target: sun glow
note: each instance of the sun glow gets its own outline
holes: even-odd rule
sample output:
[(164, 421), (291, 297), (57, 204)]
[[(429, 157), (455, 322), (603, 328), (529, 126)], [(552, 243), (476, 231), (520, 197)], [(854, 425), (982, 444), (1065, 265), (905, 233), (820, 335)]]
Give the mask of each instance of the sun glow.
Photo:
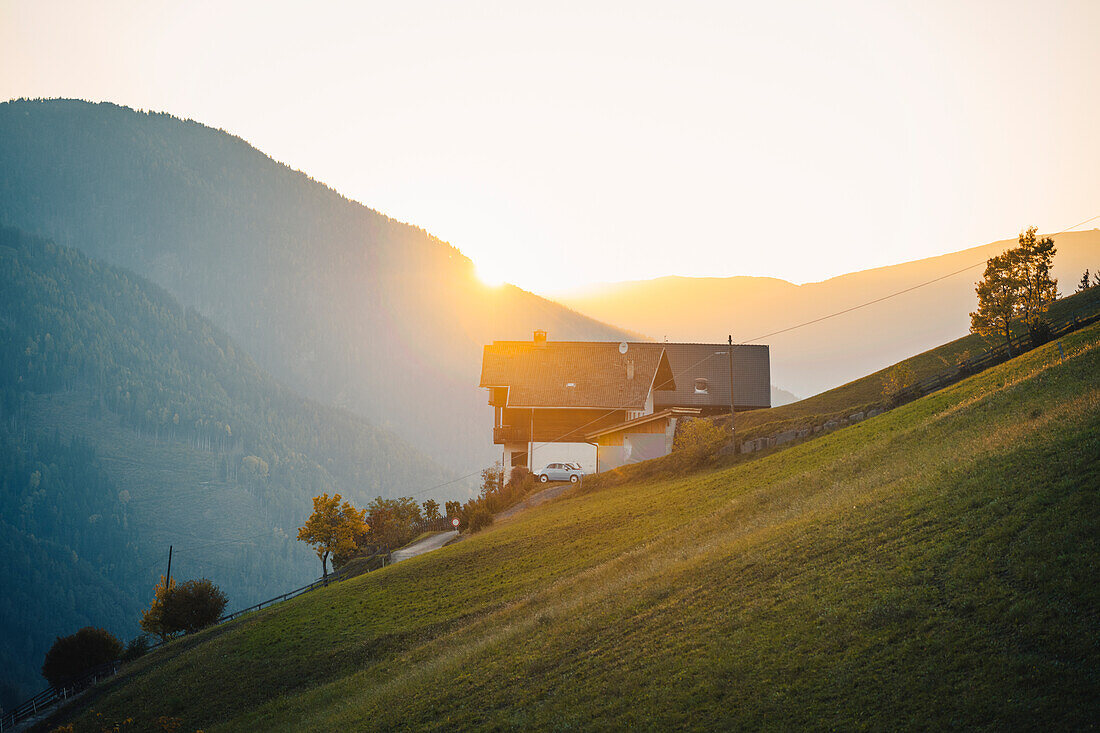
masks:
[(500, 268), (483, 262), (476, 264), (475, 270), (480, 281), (485, 285), (491, 287), (499, 287), (505, 284), (506, 276)]

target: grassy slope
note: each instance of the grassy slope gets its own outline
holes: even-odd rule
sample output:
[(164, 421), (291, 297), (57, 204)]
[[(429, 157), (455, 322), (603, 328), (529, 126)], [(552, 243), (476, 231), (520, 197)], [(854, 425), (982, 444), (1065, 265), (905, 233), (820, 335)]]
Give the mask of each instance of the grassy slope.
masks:
[(186, 652), (154, 654), (88, 700), (107, 720), (168, 714), (206, 730), (501, 727), (753, 727), (876, 728), (908, 726), (1084, 727), (1100, 716), (1098, 549), (1100, 530), (1100, 326), (1063, 338), (1068, 360), (1060, 366), (1053, 344), (891, 412), (790, 449), (720, 470), (672, 480), (643, 482), (555, 502), (461, 543), (307, 596), (181, 642)]
[[(882, 402), (882, 379), (892, 366), (825, 392), (788, 405), (737, 414), (738, 428), (747, 437), (769, 434), (801, 424), (820, 424), (828, 416), (839, 416), (866, 409)], [(907, 365), (920, 380), (954, 367), (959, 356), (965, 353), (975, 357), (992, 345), (999, 345), (1003, 340), (987, 339), (976, 334), (970, 334), (900, 362)], [(1060, 299), (1052, 304), (1046, 316), (1052, 323), (1071, 317), (1071, 312), (1100, 302), (1100, 286)], [(1016, 333), (1023, 333), (1023, 325), (1017, 324)]]

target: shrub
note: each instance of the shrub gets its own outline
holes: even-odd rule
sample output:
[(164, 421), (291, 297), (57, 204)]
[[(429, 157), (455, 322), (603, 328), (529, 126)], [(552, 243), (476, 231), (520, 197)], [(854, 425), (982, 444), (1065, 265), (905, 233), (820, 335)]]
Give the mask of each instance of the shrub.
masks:
[(673, 451), (681, 454), (692, 462), (698, 462), (706, 458), (714, 456), (729, 440), (729, 432), (711, 420), (702, 418), (696, 418), (685, 422), (678, 425), (674, 439)]
[(1047, 320), (1037, 317), (1028, 323), (1028, 330), (1030, 339), (1033, 347), (1037, 347), (1050, 341), (1052, 337), (1051, 326)]
[(476, 532), (491, 525), (493, 521), (493, 515), (484, 507), (478, 506), (470, 513), (469, 522), (469, 527), (471, 532)]
[(961, 376), (969, 376), (972, 372), (972, 368), (970, 364), (971, 355), (969, 349), (967, 349), (955, 356), (954, 365), (958, 370)]
[(514, 466), (509, 476), (508, 487), (517, 487), (533, 482), (533, 473), (525, 466)]
[(130, 640), (122, 656), (122, 661), (133, 661), (145, 655), (149, 650), (149, 640), (147, 635), (143, 634)]
[(163, 607), (163, 623), (166, 630), (170, 633), (181, 631), (190, 633), (214, 624), (221, 618), (228, 601), (227, 595), (208, 579), (187, 581), (170, 589), (164, 598)]
[(912, 369), (904, 362), (896, 365), (885, 373), (882, 378), (883, 390), (883, 396), (890, 404), (895, 406), (906, 400), (907, 397), (911, 399), (917, 395), (910, 394), (912, 386), (916, 384), (916, 376)]
[(89, 626), (81, 629), (71, 636), (57, 638), (45, 656), (42, 673), (52, 686), (61, 686), (72, 681), (91, 668), (119, 658), (123, 651), (122, 643), (111, 633), (103, 629)]

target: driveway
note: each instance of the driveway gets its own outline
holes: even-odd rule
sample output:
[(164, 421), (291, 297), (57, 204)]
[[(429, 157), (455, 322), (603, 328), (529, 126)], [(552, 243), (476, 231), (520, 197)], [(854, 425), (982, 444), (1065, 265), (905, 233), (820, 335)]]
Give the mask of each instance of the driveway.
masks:
[(577, 486), (568, 482), (563, 482), (536, 492), (526, 497), (524, 500), (494, 516), (494, 521), (500, 521), (508, 519), (521, 512), (555, 498), (559, 496), (569, 489)]
[(393, 551), (390, 556), (390, 562), (395, 563), (428, 552), (438, 549), (459, 534), (457, 530), (451, 530), (434, 535), (414, 544), (401, 549)]

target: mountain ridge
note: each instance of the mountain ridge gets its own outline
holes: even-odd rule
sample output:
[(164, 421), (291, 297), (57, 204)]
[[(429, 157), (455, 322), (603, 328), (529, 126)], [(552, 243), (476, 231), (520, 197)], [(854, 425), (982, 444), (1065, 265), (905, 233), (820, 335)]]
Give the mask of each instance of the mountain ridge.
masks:
[(510, 285), (492, 289), (479, 282), (472, 262), (455, 248), (419, 228), (383, 215), (276, 161), (238, 137), (161, 113), (140, 113), (118, 105), (50, 100), (0, 103), (0, 222), (36, 233), (147, 277), (227, 331), (270, 373), (307, 397), (348, 409), (431, 450), (451, 467), (467, 471), (483, 467), (497, 455), (488, 432), (490, 411), (477, 385), (482, 345), (497, 339), (527, 338), (538, 327), (561, 339), (622, 340), (632, 334)]
[[(676, 277), (624, 282), (586, 290), (587, 295), (558, 296), (566, 305), (652, 336), (674, 340), (702, 340), (731, 333), (737, 341), (765, 337), (771, 349), (773, 381), (800, 395), (816, 394), (968, 333), (970, 311), (976, 306), (972, 283), (980, 277), (985, 260), (1016, 244), (1015, 240), (1003, 240), (933, 257), (844, 274), (816, 282), (796, 284), (773, 278), (696, 278)], [(1095, 272), (1100, 262), (1100, 229), (1053, 235), (1058, 249), (1053, 268), (1063, 293), (1071, 293), (1085, 267)], [(881, 298), (868, 309), (860, 306)]]

